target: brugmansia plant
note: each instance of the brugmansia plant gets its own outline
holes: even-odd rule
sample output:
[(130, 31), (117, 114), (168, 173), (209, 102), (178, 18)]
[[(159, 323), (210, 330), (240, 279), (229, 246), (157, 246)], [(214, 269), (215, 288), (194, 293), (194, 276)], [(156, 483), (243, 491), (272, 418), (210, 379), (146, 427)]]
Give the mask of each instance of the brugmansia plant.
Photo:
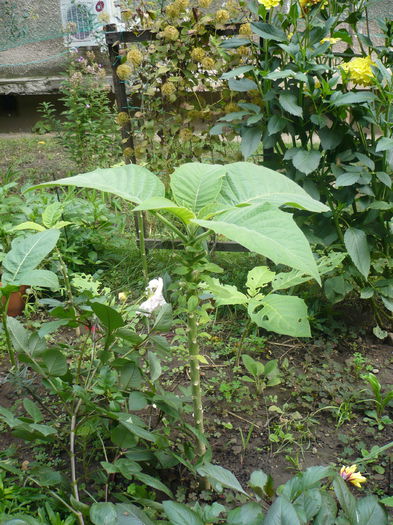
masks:
[[(294, 182), (278, 172), (246, 162), (225, 165), (213, 165), (197, 163), (185, 164), (175, 169), (170, 180), (170, 198), (166, 197), (165, 187), (159, 178), (145, 168), (133, 164), (109, 169), (98, 169), (92, 172), (38, 185), (33, 188), (58, 185), (95, 189), (116, 195), (135, 204), (134, 212), (150, 211), (180, 239), (184, 246), (180, 256), (181, 262), (174, 271), (180, 278), (177, 288), (180, 309), (186, 314), (194, 416), (198, 439), (197, 453), (201, 456), (205, 453), (205, 445), (199, 363), (202, 359), (198, 343), (198, 326), (207, 318), (206, 306), (200, 302), (201, 285), (208, 278), (210, 273), (219, 273), (222, 269), (207, 260), (206, 241), (213, 233), (222, 235), (271, 260), (276, 264), (283, 264), (319, 281), (319, 272), (308, 241), (289, 213), (287, 208), (298, 208), (314, 212), (327, 212), (327, 207), (312, 198)], [(288, 298), (275, 308), (283, 320), (288, 315), (298, 327), (304, 327), (305, 336), (307, 323), (306, 311), (299, 299)], [(275, 331), (280, 331), (276, 324)]]

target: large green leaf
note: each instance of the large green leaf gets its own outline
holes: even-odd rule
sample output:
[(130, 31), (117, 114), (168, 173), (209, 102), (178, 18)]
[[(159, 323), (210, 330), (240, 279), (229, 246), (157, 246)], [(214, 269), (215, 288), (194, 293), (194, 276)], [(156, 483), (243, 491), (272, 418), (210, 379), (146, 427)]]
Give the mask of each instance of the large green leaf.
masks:
[(121, 503), (117, 503), (115, 506), (117, 514), (117, 518), (116, 525), (154, 525), (154, 522), (139, 508), (132, 504)]
[(243, 505), (232, 510), (228, 514), (227, 521), (227, 525), (261, 525), (263, 522), (263, 514), (261, 506), (254, 502), (250, 502)]
[(171, 187), (174, 199), (180, 207), (185, 207), (196, 213), (208, 204), (215, 201), (220, 192), (222, 184), (222, 179), (226, 171), (226, 167), (219, 165), (213, 165), (198, 163), (187, 163), (175, 169), (171, 177)]
[(282, 93), (279, 97), (279, 102), (282, 108), (286, 111), (292, 115), (302, 117), (303, 113), (303, 111), (302, 107), (298, 105), (296, 96), (294, 94), (288, 93)]
[(243, 304), (247, 304), (248, 299), (246, 295), (239, 291), (235, 286), (231, 285), (227, 285), (221, 284), (217, 278), (212, 278), (206, 277), (205, 280), (208, 289), (213, 295), (216, 302), (217, 306), (228, 305)]
[(18, 284), (20, 285), (29, 284), (22, 281), (23, 276), (26, 278), (31, 271), (35, 269), (48, 254), (52, 251), (56, 244), (60, 234), (59, 230), (48, 230), (38, 233), (32, 234), (22, 238), (17, 238), (12, 242), (10, 251), (8, 252), (3, 261), (3, 271), (2, 280), (3, 284)]
[(94, 525), (116, 525), (117, 521), (117, 514), (115, 505), (113, 503), (105, 502), (97, 502), (92, 504), (90, 508), (90, 519)]
[(296, 169), (303, 173), (307, 175), (308, 174), (314, 171), (318, 168), (321, 158), (321, 153), (316, 150), (307, 150), (299, 149), (292, 159), (292, 162)]
[(351, 525), (357, 525), (358, 522), (357, 517), (356, 502), (356, 498), (352, 494), (348, 488), (344, 480), (338, 475), (335, 480), (334, 478), (333, 485), (334, 491), (339, 502), (341, 506), (345, 513), (345, 515), (349, 520)]
[(190, 209), (183, 207), (178, 206), (177, 204), (170, 200), (163, 197), (151, 197), (134, 208), (134, 211), (141, 211), (146, 210), (155, 211), (162, 210), (167, 212), (181, 219), (185, 224), (189, 223), (191, 219), (195, 217), (195, 215)]
[(242, 487), (237, 479), (232, 472), (218, 465), (209, 464), (205, 464), (198, 468), (197, 471), (200, 476), (206, 477), (210, 480), (219, 483), (223, 487), (229, 488), (238, 492), (245, 494), (247, 494)]
[(370, 270), (370, 253), (366, 234), (361, 230), (354, 228), (348, 228), (344, 235), (344, 240), (345, 246), (355, 266), (366, 279)]
[(30, 270), (31, 271), (21, 273), (18, 278), (19, 282), (25, 285), (36, 287), (36, 286), (49, 288), (56, 291), (59, 287), (59, 283), (58, 278), (52, 271), (40, 269)]
[(245, 162), (237, 162), (225, 166), (227, 173), (224, 179), (219, 200), (228, 205), (235, 205), (247, 203), (251, 204), (267, 202), (279, 206), (286, 204), (317, 212), (321, 212), (330, 210), (325, 205), (315, 200), (304, 190), (294, 182), (284, 175), (265, 167)]
[(377, 497), (373, 495), (369, 495), (357, 501), (358, 525), (385, 525), (388, 523), (387, 516), (386, 512), (380, 504)]
[(164, 510), (170, 521), (171, 525), (204, 525), (203, 521), (199, 515), (188, 507), (186, 505), (172, 501), (164, 501), (163, 506)]
[(283, 496), (276, 499), (269, 509), (267, 513), (263, 522), (263, 525), (301, 525), (295, 509), (293, 505)]
[(255, 126), (250, 127), (246, 127), (242, 129), (241, 134), (242, 141), (241, 142), (240, 149), (243, 156), (246, 159), (254, 153), (257, 149), (260, 143), (262, 135), (262, 128)]
[(107, 329), (110, 333), (119, 328), (125, 325), (124, 321), (122, 317), (117, 310), (104, 304), (96, 302), (92, 302), (91, 305), (92, 310), (101, 322)]
[(164, 184), (155, 175), (145, 168), (137, 165), (129, 164), (124, 166), (104, 169), (99, 168), (91, 172), (44, 183), (34, 186), (28, 189), (33, 189), (50, 186), (73, 186), (94, 189), (114, 194), (127, 200), (138, 204), (151, 197), (157, 197), (164, 196), (165, 192)]
[(221, 215), (215, 220), (206, 221), (196, 219), (192, 221), (205, 228), (210, 229), (235, 241), (252, 251), (264, 255), (277, 264), (284, 264), (290, 267), (302, 270), (306, 274), (310, 275), (320, 282), (320, 277), (308, 241), (296, 224), (290, 214), (266, 205), (255, 205), (234, 209)]
[(274, 294), (270, 294), (261, 300), (256, 299), (249, 302), (248, 312), (251, 319), (259, 326), (270, 331), (295, 337), (310, 337), (311, 335), (309, 323), (307, 317), (307, 307), (303, 300), (298, 297)]

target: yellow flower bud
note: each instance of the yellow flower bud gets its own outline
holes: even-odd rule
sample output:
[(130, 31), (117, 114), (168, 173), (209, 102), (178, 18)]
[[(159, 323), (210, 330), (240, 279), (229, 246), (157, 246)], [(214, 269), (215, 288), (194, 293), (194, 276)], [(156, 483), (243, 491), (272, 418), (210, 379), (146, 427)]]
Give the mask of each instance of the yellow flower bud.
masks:
[(127, 53), (127, 61), (131, 63), (132, 65), (136, 67), (140, 65), (143, 61), (143, 57), (142, 53), (137, 47), (133, 46)]
[(128, 296), (124, 292), (120, 292), (118, 295), (118, 297), (119, 301), (123, 303), (127, 301)]
[(174, 41), (176, 41), (179, 37), (179, 31), (173, 26), (167, 25), (162, 33), (163, 38), (167, 40)]
[(171, 82), (166, 82), (162, 85), (161, 90), (161, 92), (164, 97), (169, 97), (174, 94), (175, 94), (176, 90), (176, 86)]
[(129, 65), (125, 64), (122, 64), (117, 67), (116, 72), (117, 76), (122, 80), (124, 80), (128, 79), (131, 75), (133, 71), (131, 67)]
[(214, 69), (215, 63), (213, 59), (209, 57), (205, 57), (201, 62), (202, 67), (207, 70), (211, 70)]
[(220, 9), (216, 11), (215, 15), (215, 19), (216, 23), (220, 24), (224, 24), (228, 22), (230, 17), (229, 13), (227, 10), (223, 9)]
[(241, 25), (239, 29), (239, 34), (243, 36), (250, 36), (253, 34), (250, 23), (245, 23)]
[(122, 127), (126, 125), (129, 121), (130, 120), (129, 115), (125, 112), (119, 112), (116, 117), (116, 123)]
[(197, 48), (193, 48), (191, 52), (191, 56), (192, 60), (199, 62), (203, 60), (206, 54), (205, 50), (204, 49), (200, 47), (195, 47)]

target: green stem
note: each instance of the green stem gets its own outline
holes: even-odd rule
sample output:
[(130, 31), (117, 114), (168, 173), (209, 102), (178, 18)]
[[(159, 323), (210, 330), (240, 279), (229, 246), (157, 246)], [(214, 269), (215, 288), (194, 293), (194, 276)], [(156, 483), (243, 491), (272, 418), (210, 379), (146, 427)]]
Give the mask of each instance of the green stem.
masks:
[[(79, 399), (76, 405), (71, 417), (70, 438), (70, 453), (71, 475), (71, 483), (72, 487), (73, 495), (76, 501), (80, 501), (76, 473), (76, 463), (75, 446), (76, 424), (76, 420), (78, 411), (83, 400)], [(81, 525), (83, 524), (83, 517), (80, 521)]]
[[(192, 395), (195, 426), (201, 435), (204, 435), (204, 421), (202, 403), (202, 397), (200, 380), (199, 347), (197, 338), (198, 336), (198, 331), (195, 313), (190, 313), (188, 317), (188, 339), (189, 347), (190, 369), (192, 388)], [(204, 442), (199, 438), (197, 438), (197, 452), (198, 456), (204, 456), (206, 449)]]
[(2, 321), (3, 329), (5, 336), (7, 349), (12, 366), (15, 367), (16, 365), (15, 352), (11, 342), (11, 340), (8, 328), (7, 317), (8, 308), (11, 296), (12, 295), (8, 295), (6, 298), (5, 303), (2, 307)]
[(236, 361), (234, 365), (239, 366), (242, 349), (246, 335), (248, 335), (250, 326), (251, 326), (251, 318), (248, 318), (247, 322), (239, 342), (239, 345), (236, 352)]
[(176, 234), (182, 241), (186, 243), (189, 241), (186, 235), (185, 235), (174, 225), (167, 219), (159, 213), (155, 211), (155, 214), (160, 220), (162, 222)]
[(137, 212), (137, 224), (138, 228), (137, 235), (139, 240), (139, 244), (140, 252), (142, 263), (142, 269), (144, 278), (146, 285), (148, 282), (148, 271), (146, 251), (145, 243), (144, 220), (142, 212)]

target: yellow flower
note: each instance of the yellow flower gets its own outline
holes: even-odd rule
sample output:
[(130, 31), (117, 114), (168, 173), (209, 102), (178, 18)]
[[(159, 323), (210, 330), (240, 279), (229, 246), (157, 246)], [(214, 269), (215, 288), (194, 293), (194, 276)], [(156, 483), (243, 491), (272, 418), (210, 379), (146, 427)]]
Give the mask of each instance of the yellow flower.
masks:
[(251, 52), (250, 48), (246, 46), (239, 46), (236, 51), (238, 55), (244, 56), (249, 55)]
[(130, 158), (133, 154), (134, 153), (132, 148), (130, 147), (126, 147), (123, 151), (123, 155), (128, 158)]
[(224, 24), (229, 21), (230, 16), (228, 11), (224, 9), (220, 9), (216, 11), (215, 15), (215, 19), (216, 23), (220, 24)]
[(326, 6), (327, 4), (327, 0), (299, 0), (299, 3), (302, 9), (307, 10), (307, 8), (310, 8), (320, 3), (322, 8)]
[(201, 62), (202, 67), (207, 70), (211, 70), (214, 68), (215, 64), (214, 60), (212, 58), (208, 57), (205, 57)]
[(119, 112), (116, 117), (116, 123), (122, 127), (124, 126), (128, 123), (129, 119), (129, 115), (125, 112)]
[(135, 46), (134, 46), (130, 48), (130, 49), (127, 53), (127, 61), (131, 63), (132, 65), (136, 67), (140, 65), (142, 63), (143, 59), (143, 55), (141, 51)]
[(239, 34), (245, 36), (251, 36), (252, 34), (251, 24), (249, 23), (243, 23), (245, 24), (241, 24), (239, 30)]
[(361, 484), (367, 482), (366, 477), (362, 476), (360, 472), (356, 472), (357, 468), (356, 464), (350, 467), (344, 466), (341, 468), (340, 472), (340, 476), (346, 481), (353, 484), (355, 486), (359, 488), (361, 487)]
[(210, 6), (212, 2), (212, 0), (199, 0), (199, 2), (198, 2), (200, 7), (202, 8), (206, 8), (210, 7)]
[(327, 37), (325, 38), (324, 38), (319, 42), (322, 44), (326, 42), (328, 42), (333, 45), (334, 44), (342, 40), (340, 39), (342, 38)]
[(46, 144), (46, 142), (44, 141), (38, 141), (38, 144)]
[(123, 20), (128, 21), (133, 17), (133, 11), (130, 9), (125, 9), (121, 11), (121, 13)]
[(129, 65), (125, 64), (122, 64), (117, 67), (116, 72), (117, 76), (122, 80), (125, 80), (131, 76), (133, 70), (132, 69)]
[(226, 114), (227, 113), (235, 112), (239, 111), (239, 107), (236, 103), (232, 102), (230, 102), (225, 106), (224, 110)]
[(372, 84), (374, 79), (374, 74), (372, 69), (372, 65), (375, 65), (370, 56), (367, 56), (363, 58), (354, 58), (349, 62), (344, 63), (340, 66), (348, 75), (350, 80), (352, 80), (355, 84), (359, 84), (365, 86)]
[(126, 302), (127, 298), (127, 294), (123, 293), (125, 292), (120, 292), (118, 295), (118, 297), (119, 301), (123, 303)]
[(181, 12), (180, 6), (179, 6), (177, 2), (173, 2), (173, 3), (167, 5), (165, 9), (166, 15), (170, 18), (175, 18), (179, 16)]
[(262, 5), (268, 10), (272, 8), (277, 6), (280, 2), (280, 0), (258, 0), (258, 3)]
[(176, 90), (176, 86), (171, 82), (166, 82), (162, 85), (161, 90), (162, 96), (169, 97), (174, 94), (175, 94)]
[(193, 133), (191, 129), (187, 128), (182, 128), (179, 133), (179, 137), (181, 141), (187, 142), (191, 140), (193, 136)]
[(179, 31), (173, 26), (167, 25), (162, 33), (162, 35), (166, 40), (175, 41), (179, 38)]
[(203, 60), (206, 54), (205, 50), (204, 49), (200, 47), (195, 47), (197, 48), (193, 48), (191, 52), (191, 56), (192, 60), (199, 62)]
[(288, 40), (291, 40), (294, 34), (293, 32), (289, 32), (287, 36), (288, 36)]

